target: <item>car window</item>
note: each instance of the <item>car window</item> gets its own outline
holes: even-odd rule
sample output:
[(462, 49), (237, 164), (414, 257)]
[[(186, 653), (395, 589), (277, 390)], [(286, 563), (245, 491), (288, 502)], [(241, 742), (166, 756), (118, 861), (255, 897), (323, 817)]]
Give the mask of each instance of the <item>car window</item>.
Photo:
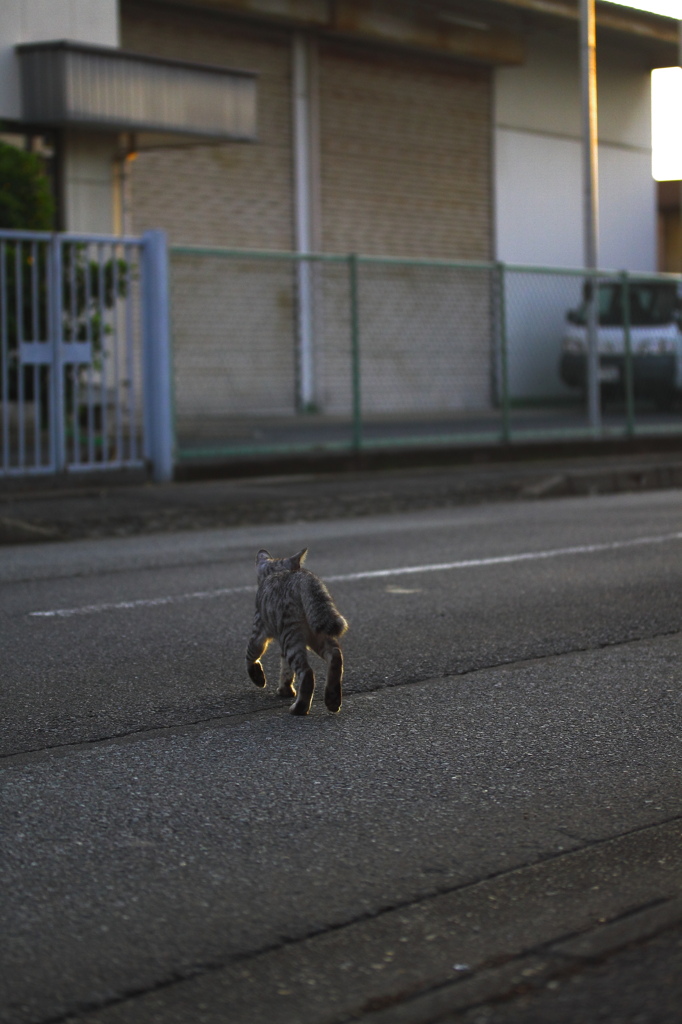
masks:
[[(629, 289), (630, 311), (630, 323), (634, 326), (650, 326), (668, 324), (673, 321), (676, 307), (676, 285), (657, 282), (633, 282)], [(623, 326), (622, 286), (619, 282), (599, 285), (599, 302), (598, 306), (599, 322), (601, 326)], [(587, 304), (584, 300), (580, 307), (572, 314), (572, 321), (585, 325), (587, 317)]]

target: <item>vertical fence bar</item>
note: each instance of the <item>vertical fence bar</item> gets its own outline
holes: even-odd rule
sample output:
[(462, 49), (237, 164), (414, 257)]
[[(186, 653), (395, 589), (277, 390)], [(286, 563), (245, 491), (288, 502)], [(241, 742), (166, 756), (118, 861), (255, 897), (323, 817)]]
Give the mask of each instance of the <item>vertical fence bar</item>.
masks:
[[(65, 371), (65, 381), (67, 404), (66, 412), (71, 421), (72, 439), (72, 462), (77, 467), (80, 462), (80, 428), (78, 408), (80, 401), (77, 364), (70, 360)], [(71, 243), (68, 250), (69, 286), (70, 295), (69, 310), (70, 329), (69, 334), (69, 341), (73, 344), (75, 352), (75, 344), (78, 340), (78, 271), (79, 249), (77, 243)]]
[[(40, 339), (38, 304), (38, 244), (34, 239), (31, 244), (30, 267), (31, 311), (31, 341), (36, 344)], [(34, 468), (38, 468), (40, 464), (40, 438), (39, 415), (39, 365), (33, 364), (31, 372), (31, 378), (33, 401), (33, 462)]]
[[(119, 306), (119, 251), (117, 247), (112, 246), (110, 258), (111, 274), (112, 314), (112, 348), (114, 368), (114, 406), (115, 428), (115, 458), (120, 462), (123, 458), (123, 420), (121, 404), (121, 348)], [(105, 451), (102, 456), (106, 458)]]
[(625, 271), (621, 273), (622, 309), (624, 340), (624, 357), (626, 416), (626, 430), (627, 436), (632, 437), (635, 432), (634, 391), (634, 380), (632, 356), (630, 298), (629, 274)]
[(16, 314), (17, 376), (17, 399), (18, 407), (17, 412), (18, 434), (18, 463), (21, 470), (26, 470), (26, 436), (24, 375), (22, 361), (22, 344), (24, 340), (24, 286), (23, 261), (24, 250), (22, 241), (17, 241), (15, 251), (15, 310)]
[(54, 234), (50, 243), (49, 276), (49, 332), (52, 346), (50, 448), (52, 465), (58, 473), (66, 468), (63, 364), (62, 355), (63, 325), (62, 243), (60, 235)]
[(99, 405), (101, 412), (100, 443), (100, 462), (105, 459), (108, 442), (109, 430), (109, 411), (107, 397), (108, 380), (107, 367), (106, 334), (106, 281), (105, 277), (104, 248), (100, 243), (97, 247), (97, 279), (98, 283), (96, 297), (97, 305), (96, 322), (98, 326), (96, 334), (100, 361), (100, 372)]
[[(45, 315), (44, 301), (45, 291), (45, 284), (41, 285), (45, 280), (46, 271), (45, 248), (45, 242), (36, 245), (35, 269), (36, 273), (34, 323), (33, 341), (44, 343), (47, 336), (47, 329), (43, 322)], [(44, 365), (34, 365), (34, 422), (36, 435), (35, 454), (35, 469), (42, 467), (43, 461), (43, 403), (44, 385), (46, 369)], [(43, 302), (40, 301), (41, 287), (43, 292)]]
[(90, 251), (88, 248), (85, 269), (85, 284), (84, 295), (85, 317), (85, 340), (88, 344), (91, 352), (91, 358), (87, 367), (86, 378), (86, 430), (87, 460), (89, 464), (93, 464), (95, 457), (94, 432), (95, 432), (94, 415), (93, 376), (93, 361), (95, 354), (95, 347), (93, 341), (92, 304), (92, 264)]
[(171, 480), (173, 475), (173, 448), (172, 385), (170, 337), (169, 265), (165, 232), (154, 230), (143, 234), (142, 257), (142, 292), (144, 332), (143, 336), (146, 452), (151, 462), (153, 480), (158, 482)]
[(586, 356), (587, 370), (586, 392), (589, 423), (596, 438), (601, 431), (601, 395), (599, 341), (599, 279), (595, 276), (590, 276), (587, 281), (586, 316), (587, 338), (587, 352)]
[(129, 436), (128, 441), (128, 456), (133, 461), (137, 456), (137, 409), (135, 377), (134, 350), (133, 303), (132, 271), (133, 248), (129, 245), (124, 248), (125, 300), (125, 329), (126, 363), (127, 411)]
[(2, 403), (2, 437), (3, 471), (8, 472), (10, 465), (10, 429), (9, 406), (9, 387), (10, 365), (8, 337), (8, 304), (9, 300), (7, 284), (7, 277), (6, 242), (3, 238), (0, 242), (0, 379)]
[(354, 451), (359, 451), (362, 446), (361, 378), (360, 359), (359, 289), (358, 284), (358, 259), (357, 254), (350, 254), (348, 258), (350, 311), (351, 345), (352, 408), (353, 427), (352, 432), (352, 443)]
[(511, 434), (510, 425), (510, 402), (508, 346), (506, 310), (506, 276), (504, 263), (498, 262), (496, 266), (497, 282), (497, 294), (498, 300), (497, 307), (499, 342), (500, 397), (502, 416), (502, 423), (501, 438), (504, 443), (509, 443)]

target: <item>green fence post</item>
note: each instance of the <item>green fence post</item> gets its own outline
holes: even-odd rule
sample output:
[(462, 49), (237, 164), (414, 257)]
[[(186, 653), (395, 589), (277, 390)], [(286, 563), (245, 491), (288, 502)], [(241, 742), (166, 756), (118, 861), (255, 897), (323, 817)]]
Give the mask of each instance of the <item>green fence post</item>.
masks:
[(629, 437), (634, 436), (635, 430), (634, 405), (634, 383), (632, 359), (631, 332), (630, 297), (629, 275), (627, 271), (623, 271), (620, 276), (622, 293), (622, 309), (624, 336), (624, 360), (626, 412), (626, 432)]
[(504, 443), (508, 443), (511, 437), (510, 416), (510, 404), (508, 370), (508, 357), (505, 289), (506, 283), (504, 263), (498, 261), (497, 266), (498, 320), (500, 355), (500, 395), (502, 414), (502, 433), (501, 438)]
[(361, 380), (360, 361), (359, 295), (358, 282), (358, 259), (357, 254), (350, 254), (348, 258), (350, 297), (351, 356), (353, 433), (352, 438), (352, 446), (355, 451), (359, 451), (362, 446)]

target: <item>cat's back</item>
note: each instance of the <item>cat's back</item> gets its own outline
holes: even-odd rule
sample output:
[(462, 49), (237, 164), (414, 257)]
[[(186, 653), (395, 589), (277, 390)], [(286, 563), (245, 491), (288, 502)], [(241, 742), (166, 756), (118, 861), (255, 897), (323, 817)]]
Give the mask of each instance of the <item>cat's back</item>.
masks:
[(300, 570), (295, 572), (284, 570), (270, 573), (262, 579), (258, 587), (257, 600), (258, 609), (266, 622), (278, 632), (286, 621), (303, 617), (303, 608), (301, 594), (301, 578), (304, 572)]
[(278, 635), (287, 626), (297, 622), (304, 624), (313, 632), (341, 636), (347, 628), (347, 623), (338, 611), (324, 583), (313, 573), (306, 569), (301, 568), (295, 571), (283, 571), (273, 572), (263, 578), (259, 586), (257, 602), (262, 617), (273, 633)]

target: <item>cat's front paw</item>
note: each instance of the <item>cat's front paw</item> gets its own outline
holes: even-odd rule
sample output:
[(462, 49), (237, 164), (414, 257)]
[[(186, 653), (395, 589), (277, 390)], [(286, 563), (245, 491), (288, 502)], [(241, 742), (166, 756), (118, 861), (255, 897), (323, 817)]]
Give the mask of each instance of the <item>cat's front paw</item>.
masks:
[(248, 675), (252, 681), (257, 687), (262, 688), (266, 686), (266, 677), (264, 671), (260, 662), (256, 662), (247, 666)]

